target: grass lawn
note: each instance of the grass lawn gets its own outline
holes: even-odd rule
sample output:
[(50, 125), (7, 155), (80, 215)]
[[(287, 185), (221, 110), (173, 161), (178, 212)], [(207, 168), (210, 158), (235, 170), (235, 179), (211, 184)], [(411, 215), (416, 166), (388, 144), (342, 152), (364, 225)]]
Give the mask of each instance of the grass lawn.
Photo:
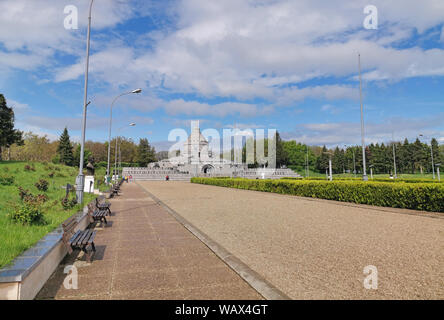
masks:
[[(64, 198), (66, 190), (61, 187), (68, 183), (74, 185), (78, 171), (76, 168), (48, 163), (26, 162), (0, 162), (0, 177), (10, 176), (14, 177), (14, 183), (11, 185), (0, 185), (0, 269), (21, 253), (32, 246), (44, 236), (56, 228), (62, 222), (74, 214), (82, 209), (83, 205), (77, 205), (73, 208), (66, 211), (62, 208), (61, 199)], [(46, 194), (49, 198), (43, 206), (44, 217), (45, 223), (41, 225), (23, 225), (14, 222), (9, 219), (8, 214), (14, 210), (14, 205), (21, 202), (18, 189), (19, 186), (30, 191), (33, 195)], [(33, 185), (40, 179), (44, 179), (49, 182), (48, 190), (45, 192), (39, 190)], [(85, 204), (96, 197), (92, 194), (85, 194), (84, 201)], [(31, 170), (25, 170), (26, 165), (35, 168), (35, 171)], [(69, 198), (76, 197), (72, 193)], [(53, 178), (48, 177), (53, 172)]]

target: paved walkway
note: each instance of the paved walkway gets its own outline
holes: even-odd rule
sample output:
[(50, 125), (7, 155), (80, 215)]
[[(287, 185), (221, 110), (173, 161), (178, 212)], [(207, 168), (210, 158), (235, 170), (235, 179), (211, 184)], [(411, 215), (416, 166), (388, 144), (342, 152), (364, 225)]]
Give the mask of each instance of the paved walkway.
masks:
[[(124, 184), (122, 195), (111, 201), (114, 215), (109, 220), (109, 227), (97, 228), (96, 244), (97, 252), (91, 264), (86, 263), (84, 257), (67, 256), (39, 293), (36, 299), (263, 299), (260, 295), (253, 289), (207, 247), (151, 199), (147, 195), (141, 187), (135, 184)], [(65, 289), (63, 282), (66, 276), (63, 272), (65, 265), (75, 265), (78, 270), (78, 289)]]
[[(138, 183), (195, 226), (210, 237), (291, 298), (302, 299), (444, 299), (444, 219), (422, 216), (421, 212), (411, 212), (407, 215), (405, 210), (345, 205), (341, 203), (259, 192), (171, 181), (147, 181)], [(378, 272), (378, 290), (364, 289), (363, 282), (365, 276), (363, 270), (368, 265), (376, 265)]]

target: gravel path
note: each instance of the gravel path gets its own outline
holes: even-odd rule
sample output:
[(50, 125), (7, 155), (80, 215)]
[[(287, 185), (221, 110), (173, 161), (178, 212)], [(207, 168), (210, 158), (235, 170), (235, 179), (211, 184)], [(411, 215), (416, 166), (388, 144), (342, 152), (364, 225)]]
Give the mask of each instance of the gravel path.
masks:
[[(295, 299), (444, 299), (444, 219), (418, 215), (403, 214), (401, 210), (391, 212), (365, 207), (353, 207), (327, 201), (316, 201), (290, 196), (171, 181), (144, 181), (139, 183), (157, 197), (289, 296)], [(363, 283), (365, 276), (363, 269), (370, 264), (376, 266), (378, 273), (378, 290), (364, 289)]]

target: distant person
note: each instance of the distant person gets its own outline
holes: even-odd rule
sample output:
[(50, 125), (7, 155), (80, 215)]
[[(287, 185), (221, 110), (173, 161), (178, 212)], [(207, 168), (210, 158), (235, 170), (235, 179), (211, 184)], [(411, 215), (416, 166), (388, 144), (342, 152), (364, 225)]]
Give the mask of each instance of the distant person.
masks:
[(167, 174), (166, 179), (166, 181), (169, 181), (169, 176)]

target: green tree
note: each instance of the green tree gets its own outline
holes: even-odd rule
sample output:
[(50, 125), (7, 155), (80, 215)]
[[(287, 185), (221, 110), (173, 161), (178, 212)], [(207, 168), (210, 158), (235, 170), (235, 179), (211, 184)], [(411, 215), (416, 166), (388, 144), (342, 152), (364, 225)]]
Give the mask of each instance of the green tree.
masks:
[(418, 168), (422, 174), (425, 167), (427, 160), (427, 153), (426, 149), (427, 147), (417, 138), (414, 144), (411, 146), (413, 159), (413, 164), (412, 173), (414, 173)]
[[(78, 167), (80, 164), (81, 146), (80, 144), (77, 144), (76, 149), (75, 147), (73, 166), (74, 166)], [(91, 151), (85, 148), (84, 151), (84, 160), (83, 167), (85, 168), (88, 162), (89, 157), (92, 155)]]
[(284, 165), (288, 165), (288, 155), (285, 149), (284, 148), (283, 142), (280, 136), (279, 132), (276, 132), (275, 138), (276, 140), (276, 167), (279, 168)]
[(70, 166), (73, 165), (74, 161), (73, 149), (72, 145), (70, 141), (70, 137), (68, 131), (69, 130), (65, 127), (64, 131), (60, 137), (58, 146), (57, 151), (59, 158), (59, 162), (66, 165)]
[(328, 167), (329, 163), (329, 155), (327, 154), (328, 150), (325, 145), (324, 145), (320, 154), (316, 162), (316, 168), (320, 173), (325, 172), (325, 169)]
[(142, 167), (146, 167), (149, 163), (154, 162), (156, 161), (155, 156), (155, 151), (154, 147), (151, 147), (147, 139), (145, 138), (141, 138), (139, 142), (139, 144), (137, 152), (137, 160), (140, 166)]
[(27, 132), (23, 134), (23, 139), (24, 143), (21, 145), (14, 144), (9, 148), (10, 154), (10, 159), (18, 161), (51, 161), (56, 154), (57, 142), (50, 142), (46, 135), (44, 136), (40, 136), (31, 132)]
[[(442, 156), (440, 152), (438, 141), (434, 138), (432, 138), (431, 143), (431, 148), (432, 146), (434, 164), (438, 163), (442, 163)], [(431, 163), (430, 166), (431, 168)]]
[(15, 143), (19, 144), (23, 144), (22, 136), (22, 132), (14, 128), (14, 124), (15, 118), (13, 109), (7, 106), (6, 98), (2, 95), (4, 94), (0, 94), (0, 162), (2, 159), (2, 151), (4, 147), (8, 148)]

